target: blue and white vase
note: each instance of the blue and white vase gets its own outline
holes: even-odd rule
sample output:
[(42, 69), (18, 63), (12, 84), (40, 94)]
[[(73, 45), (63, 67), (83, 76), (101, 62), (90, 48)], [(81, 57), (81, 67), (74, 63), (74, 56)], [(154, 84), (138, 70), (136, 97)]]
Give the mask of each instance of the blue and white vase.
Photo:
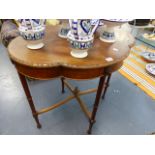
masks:
[(69, 19), (70, 26), (70, 30), (67, 36), (68, 40), (69, 40), (72, 51), (71, 49), (71, 55), (76, 58), (84, 58), (88, 56), (88, 49), (89, 49), (93, 46), (94, 34), (94, 33), (99, 25), (100, 21), (101, 20), (96, 20), (96, 22), (93, 22), (93, 25), (91, 19), (71, 19), (70, 21)]
[(19, 31), (21, 36), (26, 40), (27, 40), (27, 48), (32, 49), (39, 49), (43, 47), (44, 46), (43, 39), (44, 35), (45, 37), (45, 26), (46, 20), (44, 19), (20, 19), (18, 20), (20, 24), (19, 25)]
[(103, 31), (100, 36), (100, 40), (107, 43), (114, 43), (116, 41), (116, 37), (114, 29), (116, 26), (121, 26), (121, 25), (129, 22), (131, 20), (127, 19), (103, 19), (104, 27), (103, 26)]

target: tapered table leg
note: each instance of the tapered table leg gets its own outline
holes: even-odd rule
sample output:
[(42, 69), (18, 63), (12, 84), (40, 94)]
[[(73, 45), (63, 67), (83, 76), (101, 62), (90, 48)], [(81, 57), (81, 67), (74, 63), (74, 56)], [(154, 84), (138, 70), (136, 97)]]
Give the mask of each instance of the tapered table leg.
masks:
[(29, 90), (29, 86), (28, 88), (27, 82), (25, 76), (21, 75), (23, 74), (18, 73), (19, 75), (20, 80), (22, 84), (24, 90), (28, 101), (30, 107), (34, 118), (37, 124), (37, 128), (41, 128), (41, 125), (38, 118), (38, 115), (33, 102), (30, 91)]
[(103, 89), (102, 99), (106, 98), (105, 97), (106, 92), (108, 87), (109, 87), (110, 77), (111, 79), (111, 75), (110, 73), (107, 77), (107, 79), (105, 83), (104, 90)]
[(102, 93), (103, 86), (106, 78), (106, 76), (102, 76), (104, 77), (101, 77), (99, 83), (96, 96), (94, 105), (93, 110), (91, 116), (90, 123), (89, 124), (89, 128), (87, 132), (89, 134), (91, 134), (92, 127), (95, 121), (96, 114), (98, 109), (99, 104), (101, 95)]
[(64, 85), (64, 77), (61, 77), (62, 90), (62, 94), (63, 93), (65, 92)]

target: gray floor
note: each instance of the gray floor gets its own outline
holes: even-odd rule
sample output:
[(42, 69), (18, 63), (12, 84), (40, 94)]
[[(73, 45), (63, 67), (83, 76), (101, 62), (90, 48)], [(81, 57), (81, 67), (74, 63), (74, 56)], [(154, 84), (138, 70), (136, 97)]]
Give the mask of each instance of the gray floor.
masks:
[[(35, 122), (33, 118), (20, 82), (15, 69), (11, 63), (8, 57), (6, 49), (0, 43), (0, 134), (13, 134), (17, 135), (22, 134), (58, 134), (85, 134), (88, 127), (88, 122), (86, 118), (75, 100), (73, 100), (69, 103), (59, 108), (52, 111), (39, 116), (42, 125), (42, 129), (37, 129)], [(105, 100), (100, 102), (100, 106), (99, 110), (97, 114), (97, 121), (94, 126), (92, 134), (103, 134), (107, 135), (120, 134), (120, 135), (125, 134), (131, 135), (132, 134), (148, 134), (155, 131), (155, 101), (148, 96), (141, 90), (117, 72), (112, 75), (111, 84), (107, 92)], [(60, 82), (57, 78), (53, 80), (45, 81), (35, 81), (29, 82), (29, 86), (31, 90), (35, 103), (38, 109), (43, 107), (47, 107), (52, 104), (62, 99), (69, 94), (66, 88), (66, 93), (62, 95), (60, 88)], [(83, 90), (87, 88), (91, 88), (95, 87), (98, 83), (98, 79), (88, 81), (71, 81), (72, 84), (77, 85)], [(87, 104), (87, 105), (91, 110), (94, 101), (95, 93), (87, 96), (82, 97)]]

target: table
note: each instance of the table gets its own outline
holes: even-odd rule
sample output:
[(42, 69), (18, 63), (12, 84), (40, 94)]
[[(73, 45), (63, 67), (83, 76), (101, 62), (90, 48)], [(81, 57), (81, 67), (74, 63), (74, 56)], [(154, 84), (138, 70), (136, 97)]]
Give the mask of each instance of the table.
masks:
[[(38, 128), (42, 128), (37, 115), (47, 112), (67, 103), (69, 101), (74, 98), (77, 100), (89, 121), (89, 128), (87, 132), (89, 134), (91, 134), (93, 123), (94, 125), (96, 114), (98, 109), (100, 98), (103, 91), (103, 99), (106, 92), (110, 79), (111, 73), (119, 69), (122, 65), (124, 59), (128, 56), (130, 49), (134, 42), (133, 37), (128, 33), (120, 29), (116, 31), (118, 37), (116, 42), (112, 44), (108, 44), (100, 41), (99, 38), (98, 33), (96, 33), (94, 42), (94, 46), (89, 50), (89, 54), (87, 58), (83, 59), (79, 59), (73, 58), (70, 54), (71, 49), (67, 40), (58, 37), (59, 26), (47, 26), (46, 31), (46, 35), (44, 39), (45, 46), (41, 49), (37, 50), (31, 50), (26, 47), (27, 42), (20, 36), (11, 41), (8, 47), (9, 55), (12, 61), (16, 68), (28, 101), (30, 107)], [(73, 95), (69, 96), (65, 99), (46, 108), (40, 110), (36, 110), (27, 82), (25, 77), (29, 77), (35, 79), (45, 80), (60, 77), (62, 84), (62, 94), (65, 86), (71, 91)], [(95, 88), (83, 91), (79, 91), (78, 87), (73, 88), (67, 81), (67, 78), (71, 79), (82, 80), (92, 79), (100, 77), (99, 83), (97, 89)], [(88, 111), (84, 103), (80, 98), (80, 95), (84, 95), (93, 92), (97, 92), (92, 112)]]

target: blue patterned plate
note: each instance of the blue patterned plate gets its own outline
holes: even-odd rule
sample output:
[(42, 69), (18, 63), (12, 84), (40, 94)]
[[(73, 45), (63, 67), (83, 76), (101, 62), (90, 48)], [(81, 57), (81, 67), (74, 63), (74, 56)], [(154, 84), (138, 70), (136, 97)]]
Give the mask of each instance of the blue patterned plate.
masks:
[(150, 74), (155, 75), (155, 63), (150, 63), (146, 65), (146, 69)]
[(142, 51), (141, 56), (148, 61), (153, 62), (155, 62), (155, 53), (151, 52), (149, 52), (145, 51), (147, 52), (143, 52)]

